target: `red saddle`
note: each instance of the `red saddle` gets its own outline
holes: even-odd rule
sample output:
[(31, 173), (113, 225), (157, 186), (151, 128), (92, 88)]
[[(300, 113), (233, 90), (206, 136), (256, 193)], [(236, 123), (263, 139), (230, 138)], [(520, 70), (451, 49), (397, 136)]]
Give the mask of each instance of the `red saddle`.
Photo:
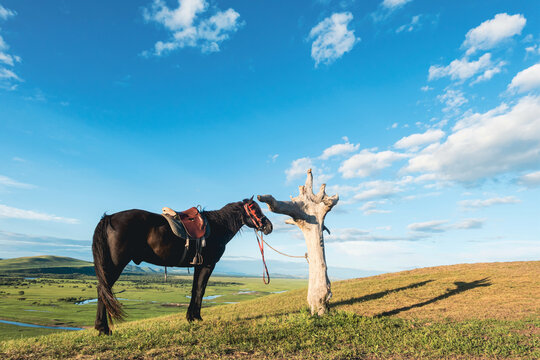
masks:
[(182, 212), (177, 212), (177, 218), (181, 221), (185, 228), (189, 236), (193, 239), (197, 239), (201, 238), (205, 235), (206, 231), (206, 226), (205, 222), (203, 218), (196, 207), (193, 207), (189, 209)]

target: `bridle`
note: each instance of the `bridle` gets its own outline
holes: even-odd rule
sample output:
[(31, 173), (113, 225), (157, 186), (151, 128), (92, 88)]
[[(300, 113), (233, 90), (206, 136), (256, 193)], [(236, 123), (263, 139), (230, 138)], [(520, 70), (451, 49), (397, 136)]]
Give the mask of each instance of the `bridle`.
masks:
[(258, 217), (256, 212), (254, 208), (253, 209), (254, 204), (253, 202), (249, 204), (248, 203), (244, 204), (244, 209), (251, 220), (256, 227), (256, 231), (262, 231), (263, 224), (263, 220), (267, 217), (263, 215), (262, 219)]
[(259, 218), (254, 208), (253, 209), (254, 202), (244, 204), (244, 209), (251, 220), (256, 227), (254, 230), (257, 240), (261, 254), (264, 267), (263, 272), (263, 281), (266, 285), (270, 283), (270, 278), (264, 255), (264, 250), (263, 229), (262, 231), (263, 224), (263, 220), (266, 216)]

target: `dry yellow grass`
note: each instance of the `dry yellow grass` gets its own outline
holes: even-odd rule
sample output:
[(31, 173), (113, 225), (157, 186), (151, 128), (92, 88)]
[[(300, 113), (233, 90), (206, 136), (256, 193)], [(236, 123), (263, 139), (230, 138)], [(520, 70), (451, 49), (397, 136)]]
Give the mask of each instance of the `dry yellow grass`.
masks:
[[(390, 316), (408, 319), (442, 320), (446, 319), (459, 321), (476, 319), (519, 320), (540, 319), (540, 261), (524, 262), (485, 263), (465, 264), (424, 268), (332, 283), (332, 292), (331, 309), (348, 311), (365, 316)], [(267, 317), (299, 311), (306, 304), (307, 289), (299, 289), (283, 294), (272, 295), (245, 303), (209, 309), (204, 311), (206, 318), (237, 319), (251, 319), (256, 312), (258, 317)]]
[(356, 279), (334, 283), (333, 289), (334, 296), (331, 307), (352, 312), (365, 316), (390, 315), (408, 319), (415, 318), (436, 320), (447, 319), (458, 320), (483, 319), (516, 320), (538, 318), (540, 314), (540, 261), (526, 262), (487, 263), (467, 264), (434, 267), (381, 275), (363, 279)]

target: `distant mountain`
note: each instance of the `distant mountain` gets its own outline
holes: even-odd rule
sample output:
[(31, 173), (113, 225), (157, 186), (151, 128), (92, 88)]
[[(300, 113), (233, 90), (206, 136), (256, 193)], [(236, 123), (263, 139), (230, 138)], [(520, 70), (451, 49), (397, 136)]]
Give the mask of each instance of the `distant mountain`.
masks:
[[(0, 273), (45, 274), (78, 274), (95, 275), (94, 268), (92, 262), (66, 257), (44, 255), (42, 256), (24, 257), (0, 260)], [(217, 263), (214, 275), (231, 276), (247, 276), (251, 277), (262, 276), (263, 266), (261, 260), (240, 258), (235, 260), (226, 258)], [(308, 278), (308, 262), (289, 262), (268, 260), (267, 264), (271, 277), (288, 278)], [(376, 271), (367, 271), (349, 268), (329, 267), (328, 271), (330, 279), (340, 279), (364, 277), (383, 273)], [(123, 274), (159, 274), (164, 272), (164, 267), (143, 263), (143, 266), (128, 265), (124, 270)], [(167, 269), (169, 274), (175, 274), (186, 275), (188, 272), (187, 268), (169, 267)]]
[(45, 273), (68, 274), (74, 273), (87, 274), (94, 274), (93, 263), (68, 257), (44, 255), (44, 256), (23, 257), (17, 258), (0, 260), (0, 273), (27, 273), (38, 274)]
[[(241, 258), (237, 259), (224, 258), (218, 262), (213, 274), (220, 276), (240, 276), (257, 277), (262, 276), (263, 265), (261, 260)], [(271, 277), (284, 278), (308, 278), (308, 266), (307, 262), (289, 262), (273, 260), (267, 260), (268, 269)], [(349, 268), (333, 267), (329, 267), (328, 271), (330, 279), (342, 279), (357, 278), (375, 275), (383, 273), (383, 271), (362, 270)], [(135, 267), (146, 272), (163, 273), (165, 268), (149, 264), (143, 267)], [(167, 267), (168, 274), (175, 274), (186, 275), (188, 271), (187, 268), (171, 267)], [(190, 269), (191, 273), (193, 273), (193, 269)]]
[[(24, 257), (0, 260), (0, 273), (39, 274), (76, 274), (95, 275), (94, 266), (92, 262), (66, 257), (45, 255), (41, 256)], [(124, 273), (140, 273), (144, 275), (145, 271), (135, 266), (127, 266)], [(155, 272), (153, 269), (149, 271)]]
[[(215, 273), (220, 274), (244, 276), (262, 276), (263, 265), (261, 260), (251, 259), (241, 259), (237, 260), (223, 259), (216, 265)], [(291, 262), (272, 260), (267, 260), (267, 266), (271, 277), (300, 278), (308, 278), (308, 264), (306, 261), (300, 262)], [(331, 279), (340, 279), (364, 277), (383, 273), (378, 271), (372, 271), (338, 267), (328, 267), (328, 274)]]

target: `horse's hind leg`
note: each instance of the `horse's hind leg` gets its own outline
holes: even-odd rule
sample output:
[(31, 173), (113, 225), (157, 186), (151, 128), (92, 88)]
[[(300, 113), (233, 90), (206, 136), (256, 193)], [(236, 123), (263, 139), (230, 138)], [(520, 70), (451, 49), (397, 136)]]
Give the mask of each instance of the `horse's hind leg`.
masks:
[(97, 311), (95, 323), (95, 329), (98, 330), (100, 335), (102, 334), (109, 335), (111, 334), (110, 327), (109, 329), (107, 315), (105, 306), (100, 296), (98, 295), (97, 307)]

